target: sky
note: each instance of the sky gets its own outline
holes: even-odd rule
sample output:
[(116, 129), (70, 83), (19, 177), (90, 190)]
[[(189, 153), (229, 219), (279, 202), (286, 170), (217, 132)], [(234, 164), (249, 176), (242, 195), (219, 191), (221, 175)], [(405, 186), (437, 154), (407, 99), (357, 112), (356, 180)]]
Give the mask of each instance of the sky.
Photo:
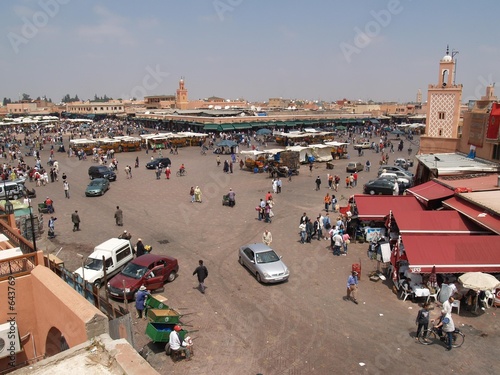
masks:
[(45, 96), (57, 103), (67, 94), (86, 100), (96, 95), (127, 99), (153, 95), (173, 95), (182, 76), (191, 100), (215, 96), (231, 99), (243, 98), (250, 101), (266, 101), (272, 97), (331, 101), (340, 99), (408, 102), (415, 100), (420, 88), (425, 102), (428, 84), (437, 84), (440, 59), (445, 55), (447, 46), (457, 52), (456, 84), (463, 84), (463, 101), (479, 98), (500, 76), (500, 24), (498, 20), (500, 1), (365, 0), (353, 1), (319, 0), (183, 0), (105, 1), (85, 0), (1, 0), (0, 7), (0, 96), (16, 100), (25, 92), (33, 98)]

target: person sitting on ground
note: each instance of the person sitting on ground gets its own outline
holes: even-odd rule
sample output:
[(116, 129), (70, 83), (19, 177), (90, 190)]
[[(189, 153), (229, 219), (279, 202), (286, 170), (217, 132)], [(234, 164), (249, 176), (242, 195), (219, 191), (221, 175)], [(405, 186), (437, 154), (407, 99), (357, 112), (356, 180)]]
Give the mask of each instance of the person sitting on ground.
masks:
[(178, 333), (182, 330), (179, 325), (175, 325), (173, 330), (171, 332), (169, 337), (169, 341), (170, 349), (174, 352), (178, 351), (183, 352), (184, 352), (186, 356), (186, 360), (190, 360), (191, 352), (189, 345), (186, 341), (181, 341), (180, 334)]

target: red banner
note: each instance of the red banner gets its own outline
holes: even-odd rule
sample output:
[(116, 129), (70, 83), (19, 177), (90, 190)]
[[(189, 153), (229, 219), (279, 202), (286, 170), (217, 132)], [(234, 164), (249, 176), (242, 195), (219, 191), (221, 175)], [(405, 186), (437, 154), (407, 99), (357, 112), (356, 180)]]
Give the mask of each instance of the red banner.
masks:
[(495, 140), (499, 138), (500, 118), (500, 104), (498, 103), (492, 103), (492, 108), (490, 113), (488, 125), (486, 138), (489, 139), (495, 139)]

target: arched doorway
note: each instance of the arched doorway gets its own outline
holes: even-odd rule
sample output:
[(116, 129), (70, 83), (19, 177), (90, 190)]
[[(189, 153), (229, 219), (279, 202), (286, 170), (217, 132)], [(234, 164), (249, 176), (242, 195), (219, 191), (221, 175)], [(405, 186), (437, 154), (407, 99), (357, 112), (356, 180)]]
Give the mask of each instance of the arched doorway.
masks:
[(47, 335), (45, 346), (45, 356), (50, 357), (68, 349), (69, 347), (63, 335), (60, 330), (53, 326), (49, 331)]

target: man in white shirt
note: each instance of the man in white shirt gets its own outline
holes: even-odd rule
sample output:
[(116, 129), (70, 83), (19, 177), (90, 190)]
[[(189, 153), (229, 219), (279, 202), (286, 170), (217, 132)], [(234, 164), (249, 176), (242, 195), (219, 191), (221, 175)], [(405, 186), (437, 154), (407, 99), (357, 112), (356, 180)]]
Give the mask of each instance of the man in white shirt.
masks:
[(181, 342), (179, 334), (180, 330), (181, 332), (181, 328), (178, 324), (174, 328), (174, 330), (170, 333), (169, 340), (170, 349), (173, 351), (179, 351), (184, 352), (186, 356), (186, 360), (190, 360), (190, 358), (191, 352), (187, 342), (183, 341)]
[(451, 305), (454, 301), (454, 300), (453, 296), (450, 296), (448, 300), (443, 303), (442, 308), (442, 314), (449, 318), (451, 315), (452, 306)]

